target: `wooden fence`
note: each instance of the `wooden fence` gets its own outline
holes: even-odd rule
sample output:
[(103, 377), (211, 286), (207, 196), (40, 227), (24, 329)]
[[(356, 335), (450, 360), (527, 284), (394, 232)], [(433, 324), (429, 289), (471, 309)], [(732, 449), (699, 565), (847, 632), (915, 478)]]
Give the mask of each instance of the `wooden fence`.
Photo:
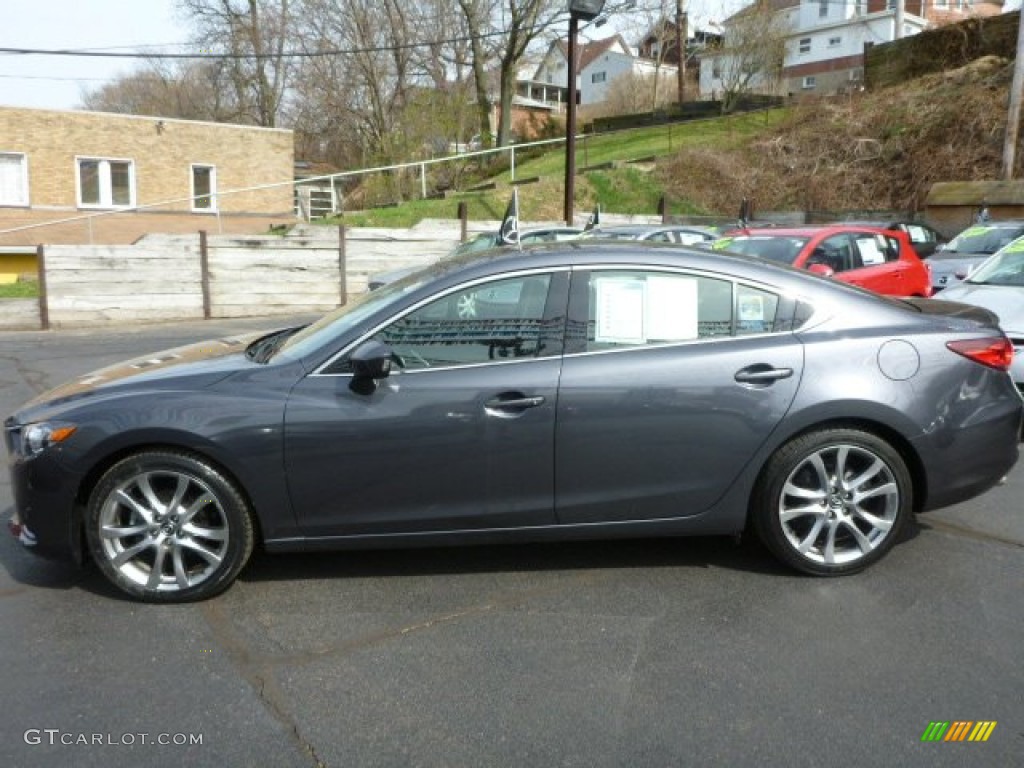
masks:
[[(41, 246), (37, 253), (40, 299), (0, 299), (0, 330), (83, 327), (106, 323), (145, 323), (175, 320), (297, 314), (332, 310), (352, 296), (366, 291), (369, 274), (424, 265), (439, 259), (458, 243), (462, 232), (458, 222), (426, 222), (409, 230), (298, 227), (286, 236), (207, 236), (204, 232), (192, 236), (152, 235), (133, 245), (82, 246), (76, 245)], [(497, 222), (474, 222), (474, 231), (497, 228)]]

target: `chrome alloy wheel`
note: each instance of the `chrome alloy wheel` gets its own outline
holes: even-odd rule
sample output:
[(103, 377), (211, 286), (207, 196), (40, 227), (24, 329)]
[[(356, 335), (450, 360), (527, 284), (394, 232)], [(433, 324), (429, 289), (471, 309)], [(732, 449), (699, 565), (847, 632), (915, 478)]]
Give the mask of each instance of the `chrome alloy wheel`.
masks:
[(126, 580), (148, 590), (171, 592), (187, 589), (203, 583), (221, 567), (229, 545), (229, 523), (222, 504), (206, 483), (194, 476), (177, 470), (142, 471), (115, 486), (105, 499), (98, 515), (100, 548), (105, 558)]
[(828, 566), (854, 563), (874, 551), (886, 540), (896, 521), (900, 508), (900, 490), (893, 470), (880, 456), (864, 447), (850, 444), (838, 444), (821, 448), (806, 456), (787, 477), (778, 500), (777, 514), (783, 533), (796, 554), (813, 562)]

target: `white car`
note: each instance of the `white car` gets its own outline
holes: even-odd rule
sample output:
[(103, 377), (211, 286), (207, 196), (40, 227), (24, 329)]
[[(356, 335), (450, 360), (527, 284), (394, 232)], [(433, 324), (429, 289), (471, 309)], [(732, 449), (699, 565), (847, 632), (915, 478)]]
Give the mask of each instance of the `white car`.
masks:
[(959, 302), (988, 309), (998, 316), (1001, 327), (1013, 343), (1014, 355), (1010, 371), (1019, 390), (1024, 394), (1024, 237), (1020, 237), (1004, 247), (981, 264), (963, 281), (944, 290), (936, 296), (938, 300)]

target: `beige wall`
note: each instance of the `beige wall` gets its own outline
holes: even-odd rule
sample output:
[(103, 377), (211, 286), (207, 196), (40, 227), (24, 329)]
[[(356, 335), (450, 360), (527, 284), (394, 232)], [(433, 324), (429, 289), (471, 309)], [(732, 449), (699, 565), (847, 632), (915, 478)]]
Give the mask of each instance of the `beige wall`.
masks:
[[(29, 208), (35, 220), (41, 210), (57, 219), (81, 212), (77, 207), (75, 158), (84, 156), (134, 161), (136, 205), (144, 206), (168, 200), (178, 200), (159, 209), (165, 211), (191, 212), (191, 164), (214, 165), (220, 214), (292, 218), (293, 134), (288, 130), (101, 113), (0, 107), (0, 152), (21, 152), (28, 156)], [(0, 208), (0, 231), (12, 225), (8, 222), (26, 219), (26, 208)], [(278, 183), (270, 189), (230, 194), (231, 190)], [(210, 213), (196, 214), (196, 230), (214, 218)]]

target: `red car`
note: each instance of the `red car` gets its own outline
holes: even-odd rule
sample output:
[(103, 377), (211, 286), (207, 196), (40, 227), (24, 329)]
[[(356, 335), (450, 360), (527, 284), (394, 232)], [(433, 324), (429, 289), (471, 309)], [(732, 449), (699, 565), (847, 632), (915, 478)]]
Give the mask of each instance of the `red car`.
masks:
[(906, 233), (886, 230), (879, 227), (847, 225), (793, 228), (749, 228), (733, 230), (711, 244), (714, 249), (724, 249), (802, 268), (886, 295), (930, 297), (932, 293), (930, 269), (916, 254)]

